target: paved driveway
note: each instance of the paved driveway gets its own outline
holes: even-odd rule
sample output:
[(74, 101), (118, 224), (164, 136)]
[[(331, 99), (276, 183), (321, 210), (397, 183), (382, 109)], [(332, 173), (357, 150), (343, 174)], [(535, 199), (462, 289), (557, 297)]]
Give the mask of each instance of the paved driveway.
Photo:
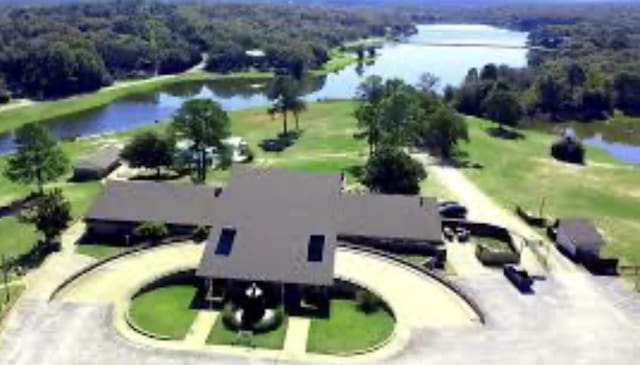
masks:
[[(384, 361), (385, 364), (465, 364), (491, 365), (592, 364), (635, 364), (640, 357), (640, 297), (621, 287), (618, 281), (607, 278), (591, 278), (581, 273), (557, 275), (536, 284), (536, 295), (522, 296), (497, 273), (459, 280), (459, 284), (476, 297), (482, 307), (488, 312), (487, 325), (483, 327), (413, 329), (407, 346), (403, 351)], [(281, 362), (276, 359), (261, 360), (244, 357), (231, 357), (222, 354), (167, 351), (133, 343), (122, 338), (112, 327), (108, 307), (104, 305), (32, 301), (27, 301), (14, 312), (14, 319), (0, 338), (0, 364), (31, 365), (37, 364), (58, 365), (80, 365), (151, 364), (155, 365), (244, 364), (265, 364)]]

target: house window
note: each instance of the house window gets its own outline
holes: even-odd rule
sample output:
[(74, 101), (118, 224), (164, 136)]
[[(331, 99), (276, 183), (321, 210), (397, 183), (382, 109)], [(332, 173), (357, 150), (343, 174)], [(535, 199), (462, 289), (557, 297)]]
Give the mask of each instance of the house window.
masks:
[(309, 240), (307, 260), (310, 262), (321, 262), (323, 259), (323, 254), (325, 242), (325, 235), (311, 235)]
[(219, 237), (215, 252), (215, 255), (220, 256), (229, 256), (232, 250), (235, 237), (236, 233), (236, 230), (232, 228), (223, 228)]

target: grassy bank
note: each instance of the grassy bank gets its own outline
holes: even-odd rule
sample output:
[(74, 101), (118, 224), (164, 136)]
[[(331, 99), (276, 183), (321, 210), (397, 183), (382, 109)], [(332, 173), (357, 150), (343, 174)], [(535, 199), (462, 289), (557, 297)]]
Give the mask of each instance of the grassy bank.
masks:
[(126, 95), (130, 94), (150, 91), (162, 86), (185, 81), (205, 81), (226, 78), (258, 78), (269, 77), (271, 74), (254, 72), (230, 74), (226, 75), (203, 72), (193, 72), (175, 75), (162, 76), (152, 79), (127, 82), (104, 88), (97, 92), (75, 96), (55, 101), (38, 102), (27, 106), (0, 112), (0, 132), (5, 132), (16, 128), (24, 124), (31, 122), (44, 121), (65, 115), (102, 106)]
[(543, 214), (552, 217), (584, 217), (593, 219), (608, 242), (604, 255), (620, 257), (627, 263), (640, 263), (640, 169), (616, 160), (606, 152), (593, 148), (587, 148), (587, 166), (577, 166), (558, 162), (549, 157), (549, 148), (555, 137), (543, 133), (524, 131), (524, 139), (512, 140), (501, 139), (488, 135), (487, 129), (494, 126), (486, 121), (470, 118), (470, 132), (471, 142), (462, 148), (469, 154), (471, 161), (481, 164), (485, 168), (465, 170), (465, 174), (481, 188), (509, 210), (513, 210), (516, 204), (537, 212), (544, 197), (546, 201)]
[(278, 350), (283, 348), (289, 319), (285, 316), (282, 323), (274, 330), (263, 333), (257, 333), (245, 338), (239, 336), (238, 332), (233, 330), (228, 329), (225, 325), (221, 314), (211, 330), (206, 340), (206, 344), (213, 345), (225, 345), (246, 347), (270, 349)]

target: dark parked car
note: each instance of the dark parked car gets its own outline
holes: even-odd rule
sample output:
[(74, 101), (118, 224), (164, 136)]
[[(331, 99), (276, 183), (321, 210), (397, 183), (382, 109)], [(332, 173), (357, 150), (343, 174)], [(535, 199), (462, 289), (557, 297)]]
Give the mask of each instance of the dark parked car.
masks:
[(442, 217), (450, 219), (466, 219), (468, 212), (467, 208), (456, 202), (447, 201), (445, 202), (439, 203), (439, 212)]
[(526, 270), (520, 268), (515, 265), (505, 265), (503, 269), (504, 274), (508, 280), (512, 282), (515, 287), (520, 291), (525, 293), (527, 292), (531, 292), (534, 281), (533, 280)]

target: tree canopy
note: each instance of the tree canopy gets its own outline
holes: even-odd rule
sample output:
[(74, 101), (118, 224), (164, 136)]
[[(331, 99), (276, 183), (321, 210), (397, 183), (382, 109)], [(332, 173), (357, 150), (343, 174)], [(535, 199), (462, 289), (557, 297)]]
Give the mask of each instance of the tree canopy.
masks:
[(174, 144), (167, 138), (160, 137), (156, 132), (148, 131), (135, 135), (131, 141), (126, 145), (121, 154), (121, 157), (128, 162), (131, 167), (140, 168), (156, 169), (156, 175), (160, 175), (160, 169), (163, 167), (168, 167), (172, 165), (174, 156)]
[(222, 140), (230, 136), (230, 120), (228, 115), (217, 102), (209, 99), (194, 99), (184, 103), (174, 115), (171, 125), (171, 130), (175, 135), (176, 139), (187, 139), (193, 142), (195, 148), (200, 154), (200, 158), (198, 162), (198, 180), (202, 182), (206, 180), (207, 161), (206, 150), (209, 147), (213, 147), (218, 151), (222, 151), (226, 149)]
[(67, 170), (69, 163), (68, 159), (56, 141), (42, 124), (34, 123), (28, 123), (16, 130), (15, 136), (16, 152), (9, 157), (5, 169), (4, 173), (7, 178), (14, 182), (28, 184), (36, 184), (42, 194), (44, 184), (55, 180), (62, 176)]
[(385, 147), (376, 151), (370, 158), (366, 164), (364, 170), (365, 171), (363, 180), (364, 184), (372, 190), (379, 193), (388, 194), (414, 195), (419, 193), (420, 189), (420, 181), (427, 177), (423, 166), (401, 150), (387, 147)]

